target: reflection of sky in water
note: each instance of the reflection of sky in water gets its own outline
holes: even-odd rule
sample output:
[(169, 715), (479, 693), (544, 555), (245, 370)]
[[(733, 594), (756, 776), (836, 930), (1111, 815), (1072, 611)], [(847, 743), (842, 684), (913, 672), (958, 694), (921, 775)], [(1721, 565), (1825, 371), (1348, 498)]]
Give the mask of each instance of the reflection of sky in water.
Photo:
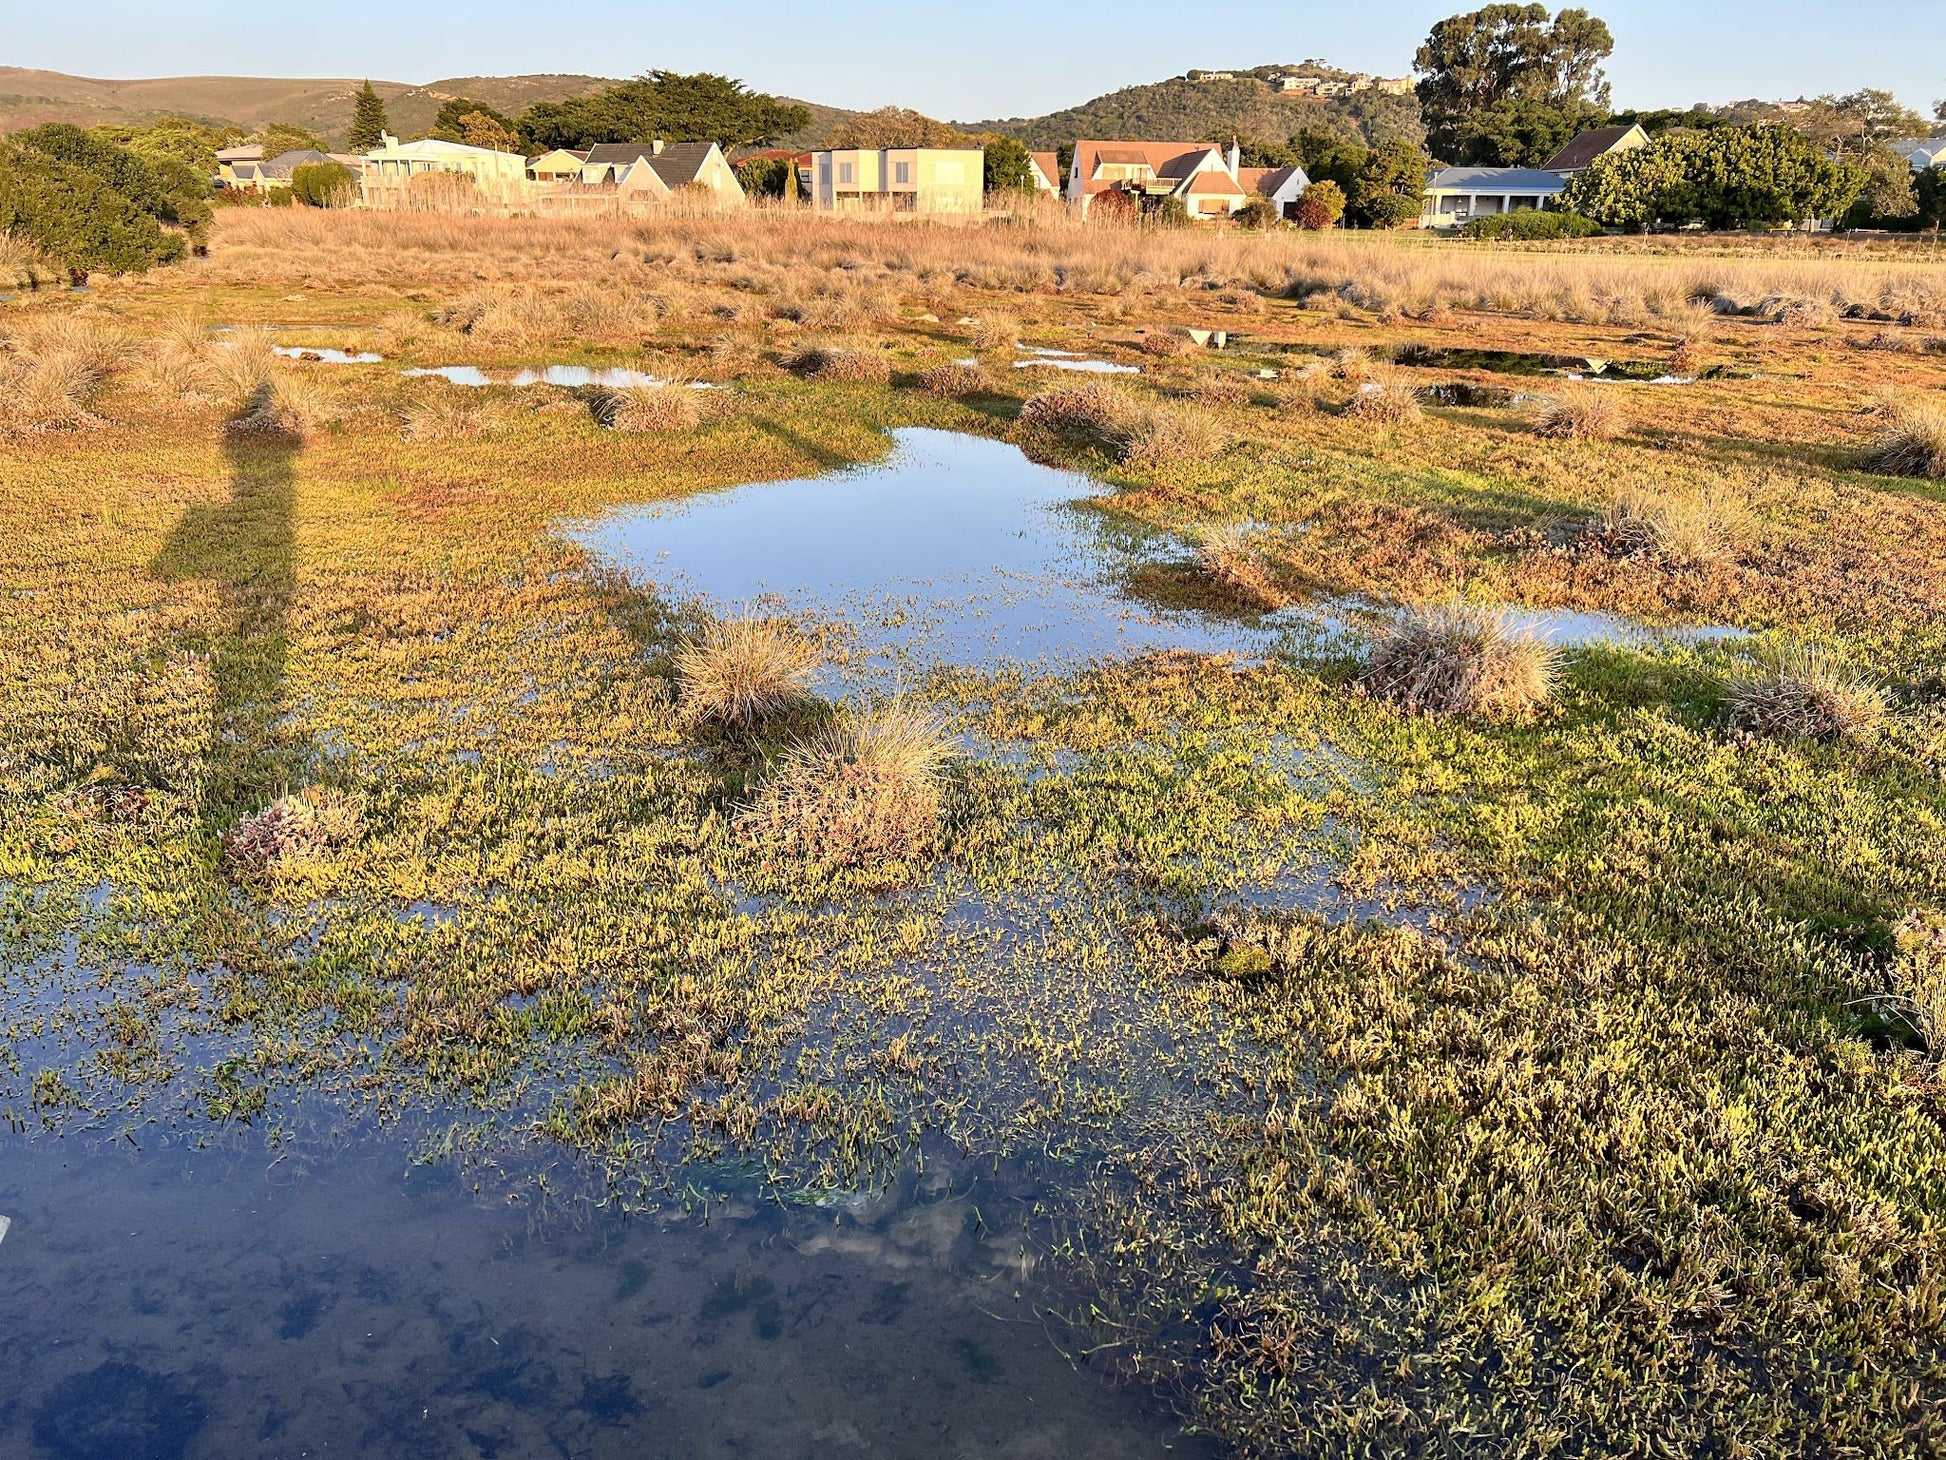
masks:
[(1045, 662), (1057, 664), (1171, 648), (1261, 655), (1318, 623), (1288, 611), (1259, 622), (1146, 605), (1123, 595), (1123, 575), (1146, 562), (1181, 556), (1179, 544), (1084, 504), (1099, 488), (1084, 475), (1036, 465), (1011, 445), (942, 430), (903, 429), (888, 460), (815, 479), (754, 485), (622, 511), (572, 531), (588, 548), (677, 596), (700, 595), (725, 612), (769, 597), (793, 616), (849, 625), (869, 660), (980, 666)]
[(437, 376), (458, 385), (480, 387), (499, 384), (521, 387), (541, 384), (571, 388), (598, 387), (615, 389), (660, 385), (661, 378), (647, 372), (620, 367), (595, 367), (576, 365), (549, 365), (538, 368), (524, 367), (514, 371), (490, 372), (478, 366), (453, 365), (434, 367), (414, 367), (401, 372), (407, 376)]
[(273, 345), (272, 349), (274, 353), (287, 358), (337, 364), (355, 364), (378, 363), (384, 358), (379, 354), (368, 352), (349, 352), (334, 348), (328, 348)]

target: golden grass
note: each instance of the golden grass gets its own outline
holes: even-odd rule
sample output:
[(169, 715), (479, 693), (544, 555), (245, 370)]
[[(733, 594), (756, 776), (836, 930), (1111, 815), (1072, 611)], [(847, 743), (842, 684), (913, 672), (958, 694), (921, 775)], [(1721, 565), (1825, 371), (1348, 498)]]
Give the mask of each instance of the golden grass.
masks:
[(1738, 516), (1707, 495), (1624, 486), (1604, 510), (1596, 531), (1612, 551), (1624, 556), (1638, 554), (1659, 557), (1673, 564), (1703, 563), (1720, 558), (1729, 547)]
[(608, 392), (600, 403), (600, 417), (604, 425), (618, 431), (641, 434), (678, 434), (695, 428), (702, 420), (702, 407), (698, 397), (700, 393), (678, 381), (661, 385), (624, 388)]
[(739, 816), (739, 829), (747, 839), (775, 854), (832, 868), (855, 868), (914, 861), (932, 852), (938, 837), (940, 771), (950, 757), (951, 745), (937, 716), (901, 699), (861, 711), (847, 709), (834, 723), (788, 751), (758, 799)]
[(1219, 454), (1227, 443), (1225, 432), (1219, 423), (1204, 412), (1176, 406), (1155, 405), (1139, 407), (1115, 422), (1112, 433), (1116, 458), (1126, 465), (1151, 470), (1177, 464), (1211, 459)]
[(1225, 595), (1248, 608), (1269, 612), (1283, 607), (1291, 600), (1277, 585), (1264, 558), (1256, 545), (1253, 533), (1241, 525), (1225, 524), (1201, 526), (1193, 537), (1196, 562), (1203, 576)]
[(1810, 645), (1768, 654), (1753, 671), (1733, 680), (1730, 689), (1732, 727), (1753, 735), (1827, 743), (1866, 737), (1881, 725), (1890, 711), (1884, 691), (1875, 678), (1849, 666), (1827, 649)]
[(120, 332), (91, 313), (43, 313), (30, 314), (11, 332), (0, 355), (0, 434), (19, 435), (80, 428), (100, 423), (93, 408), (104, 385), (125, 359), (129, 347)]
[(883, 385), (889, 382), (891, 373), (890, 363), (881, 352), (866, 348), (820, 344), (805, 347), (789, 360), (788, 369), (818, 382), (872, 385)]
[(739, 730), (753, 729), (803, 697), (821, 657), (818, 648), (788, 623), (772, 619), (741, 617), (711, 622), (700, 639), (682, 645), (673, 656), (684, 710), (691, 723), (716, 725)]
[(1535, 434), (1545, 439), (1566, 440), (1611, 441), (1625, 433), (1629, 425), (1626, 411), (1613, 391), (1604, 392), (1600, 387), (1585, 387), (1562, 395), (1545, 406), (1535, 420)]
[(1417, 423), (1423, 419), (1423, 408), (1416, 389), (1396, 374), (1384, 373), (1374, 375), (1362, 382), (1359, 389), (1346, 404), (1343, 414), (1350, 419), (1373, 424), (1398, 425)]
[(1120, 387), (1104, 382), (1088, 382), (1050, 387), (1037, 392), (1024, 402), (1017, 420), (1024, 427), (1056, 433), (1088, 433), (1106, 436), (1114, 434), (1136, 409), (1134, 400)]
[(960, 399), (993, 392), (994, 384), (990, 375), (979, 365), (964, 365), (953, 362), (937, 362), (922, 369), (916, 378), (916, 387), (926, 393), (944, 399)]
[(1525, 719), (1552, 699), (1557, 656), (1549, 646), (1530, 635), (1509, 629), (1501, 614), (1466, 605), (1445, 605), (1411, 611), (1379, 638), (1371, 651), (1362, 683), (1371, 692), (1412, 712), (1495, 719)]

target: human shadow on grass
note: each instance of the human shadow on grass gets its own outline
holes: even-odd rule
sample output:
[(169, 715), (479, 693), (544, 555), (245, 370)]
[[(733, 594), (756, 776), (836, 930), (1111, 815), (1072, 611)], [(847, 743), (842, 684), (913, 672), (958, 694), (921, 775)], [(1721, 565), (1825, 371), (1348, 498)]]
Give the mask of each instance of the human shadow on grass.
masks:
[(282, 791), (292, 769), (274, 741), (282, 705), (294, 580), (294, 511), (296, 462), (302, 448), (299, 439), (275, 431), (230, 431), (222, 448), (229, 478), (227, 499), (188, 510), (152, 561), (151, 572), (165, 584), (212, 583), (217, 609), (200, 636), (210, 659), (215, 696), (214, 719), (199, 796), (201, 821), (213, 830), (230, 821), (239, 808), (251, 808)]

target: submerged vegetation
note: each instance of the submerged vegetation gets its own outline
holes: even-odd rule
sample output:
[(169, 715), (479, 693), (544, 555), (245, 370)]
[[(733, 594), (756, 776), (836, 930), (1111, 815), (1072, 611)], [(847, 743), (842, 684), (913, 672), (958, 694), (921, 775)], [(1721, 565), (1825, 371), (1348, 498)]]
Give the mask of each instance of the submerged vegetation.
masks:
[[(910, 1167), (1016, 1161), (1036, 1173), (1016, 1287), (1070, 1352), (1147, 1385), (1241, 1455), (1926, 1453), (1943, 1443), (1935, 1397), (1946, 1380), (1946, 1137), (1940, 1067), (1946, 517), (1929, 482), (1878, 450), (1880, 392), (1926, 401), (1946, 382), (1946, 356), (1845, 344), (1946, 331), (1946, 271), (1918, 256), (1787, 243), (1734, 255), (1613, 242), (1529, 255), (1388, 239), (922, 228), (757, 218), (612, 225), (237, 209), (182, 269), (0, 308), (8, 407), (0, 565), (1, 1106), (21, 1130), (260, 1121), (329, 1096), (353, 1119), (428, 1110), (475, 1149), (560, 1141), (632, 1203), (748, 1166), (780, 1200), (841, 1204)], [(820, 474), (883, 457), (902, 426), (976, 432), (1101, 481), (1070, 516), (1137, 555), (1129, 611), (1313, 622), (1319, 632), (1251, 657), (1184, 652), (893, 664), (896, 693), (838, 701), (812, 691), (862, 672), (849, 624), (804, 622), (789, 599), (693, 604), (597, 560), (564, 529), (614, 510), (760, 481), (815, 506)], [(563, 362), (713, 381), (707, 424), (618, 431), (594, 390), (406, 378), (401, 367)], [(1651, 385), (1659, 368), (1580, 387), (1628, 427), (1536, 436), (1533, 398), (1482, 362), (1663, 361), (1689, 351), (1709, 378)], [(981, 319), (993, 335), (1143, 365), (1111, 386), (954, 364)], [(1478, 352), (1413, 369), (1418, 425), (1384, 430), (1344, 406), (1418, 346)], [(1143, 342), (1247, 320), (1226, 351), (1156, 355)], [(293, 341), (385, 356), (353, 364), (278, 355)], [(928, 614), (924, 588), (868, 607), (891, 624)]]

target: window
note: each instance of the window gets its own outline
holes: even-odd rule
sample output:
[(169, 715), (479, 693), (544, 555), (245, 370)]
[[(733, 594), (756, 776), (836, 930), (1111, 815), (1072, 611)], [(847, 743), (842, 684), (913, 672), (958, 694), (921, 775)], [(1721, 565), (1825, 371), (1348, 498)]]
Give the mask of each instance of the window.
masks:
[(839, 175), (838, 180), (841, 185), (852, 184), (855, 180), (855, 164), (850, 162), (839, 163)]
[(912, 182), (912, 164), (908, 161), (899, 161), (894, 163), (894, 184), (907, 185)]

